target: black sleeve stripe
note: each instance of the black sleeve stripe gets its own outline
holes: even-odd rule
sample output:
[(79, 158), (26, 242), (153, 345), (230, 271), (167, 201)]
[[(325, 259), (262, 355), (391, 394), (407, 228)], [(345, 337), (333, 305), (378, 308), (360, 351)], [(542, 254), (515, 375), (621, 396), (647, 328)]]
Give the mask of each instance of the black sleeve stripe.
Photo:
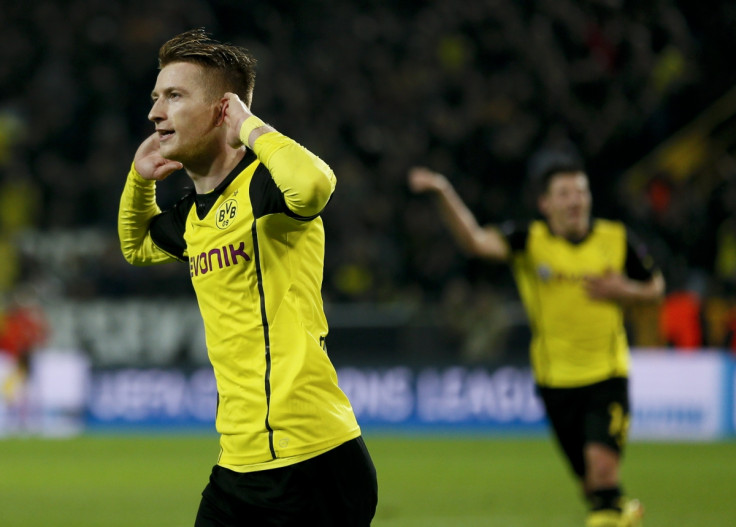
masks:
[(283, 196), (265, 165), (261, 164), (256, 168), (250, 184), (249, 193), (254, 216), (257, 219), (266, 215), (276, 213), (282, 213), (289, 214), (290, 211), (287, 206)]
[(625, 271), (627, 276), (633, 280), (646, 281), (650, 279), (657, 272), (657, 268), (644, 243), (639, 240), (632, 232), (627, 229), (626, 234), (626, 250)]
[(194, 202), (193, 193), (184, 197), (171, 208), (154, 217), (149, 227), (151, 237), (154, 243), (160, 248), (171, 255), (183, 261), (185, 260), (186, 242), (185, 244), (184, 235), (187, 215)]
[(310, 221), (319, 216), (319, 213), (312, 216), (302, 216), (295, 213), (287, 206), (284, 196), (276, 184), (267, 168), (261, 163), (254, 173), (250, 186), (249, 192), (255, 219), (259, 218), (269, 214), (282, 213), (292, 218), (302, 221)]
[(316, 218), (320, 215), (320, 213), (310, 216), (307, 217), (298, 215), (292, 211), (287, 207), (285, 214), (290, 217), (301, 221), (310, 221)]
[[(318, 213), (311, 216), (302, 216), (297, 214), (292, 211), (287, 207), (287, 209), (286, 213), (288, 216), (301, 221), (310, 221), (320, 216), (321, 212), (321, 211)], [(333, 196), (330, 196), (329, 200), (328, 198), (328, 204), (332, 197)]]
[(525, 222), (506, 221), (501, 225), (499, 229), (501, 233), (507, 241), (512, 252), (516, 252), (525, 251), (529, 234), (529, 224)]

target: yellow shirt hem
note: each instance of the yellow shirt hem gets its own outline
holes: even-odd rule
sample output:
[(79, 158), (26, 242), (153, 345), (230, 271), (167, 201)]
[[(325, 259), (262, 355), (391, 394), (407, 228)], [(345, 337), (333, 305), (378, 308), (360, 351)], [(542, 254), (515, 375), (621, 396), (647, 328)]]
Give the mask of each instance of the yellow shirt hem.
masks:
[(220, 463), (218, 465), (238, 473), (244, 473), (281, 468), (302, 462), (319, 456), (341, 445), (335, 445), (319, 451), (282, 458), (278, 458), (270, 461), (244, 465), (235, 465)]

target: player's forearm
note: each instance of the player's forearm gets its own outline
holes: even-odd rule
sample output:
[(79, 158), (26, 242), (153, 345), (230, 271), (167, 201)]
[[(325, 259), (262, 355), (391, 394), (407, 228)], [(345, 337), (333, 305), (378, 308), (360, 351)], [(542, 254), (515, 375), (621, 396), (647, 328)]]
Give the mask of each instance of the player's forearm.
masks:
[(158, 262), (148, 234), (148, 227), (152, 218), (161, 211), (155, 202), (155, 181), (143, 180), (131, 166), (120, 201), (118, 216), (118, 233), (122, 252), (125, 258), (129, 263), (137, 265), (144, 265)]
[(621, 290), (620, 295), (620, 301), (627, 303), (654, 302), (661, 300), (664, 295), (665, 287), (665, 283), (661, 273), (657, 273), (649, 281), (639, 281), (627, 279), (624, 286)]
[(325, 162), (305, 148), (262, 122), (256, 117), (251, 117), (242, 124), (240, 136), (242, 141), (250, 146), (263, 164), (268, 168), (276, 184), (283, 194), (288, 208), (299, 216), (310, 217), (320, 213), (328, 202), (335, 188), (336, 180), (334, 173)]
[(452, 186), (449, 183), (437, 191), (438, 203), (443, 218), (461, 249), (469, 255), (496, 258), (501, 258), (502, 255), (494, 254), (498, 251), (488, 249), (489, 234), (479, 225), (471, 211), (466, 206)]

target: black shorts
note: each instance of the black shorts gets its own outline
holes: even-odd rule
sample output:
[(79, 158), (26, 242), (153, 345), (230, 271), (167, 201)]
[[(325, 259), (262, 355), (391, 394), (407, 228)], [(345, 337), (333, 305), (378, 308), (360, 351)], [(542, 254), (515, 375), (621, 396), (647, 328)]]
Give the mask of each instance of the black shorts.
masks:
[(194, 527), (296, 526), (315, 525), (327, 527), (358, 527), (369, 526), (374, 515), (377, 503), (377, 482), (375, 468), (362, 438), (358, 437), (314, 458), (290, 466), (242, 474), (219, 466), (213, 468), (209, 483), (204, 490)]
[(538, 387), (538, 391), (546, 409), (547, 416), (559, 444), (570, 463), (574, 472), (581, 477), (585, 475), (584, 445), (591, 443), (598, 443), (606, 445), (616, 451), (621, 453), (627, 438), (630, 416), (630, 409), (628, 391), (628, 380), (624, 378), (613, 378), (595, 384), (572, 388), (558, 388)]

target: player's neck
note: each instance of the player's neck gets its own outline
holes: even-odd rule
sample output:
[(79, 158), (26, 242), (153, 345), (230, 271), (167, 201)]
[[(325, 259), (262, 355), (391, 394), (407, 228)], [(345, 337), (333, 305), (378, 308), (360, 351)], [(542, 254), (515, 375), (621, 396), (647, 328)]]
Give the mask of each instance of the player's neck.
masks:
[(590, 232), (590, 220), (576, 225), (557, 224), (551, 221), (548, 221), (549, 228), (553, 235), (567, 240), (574, 243), (580, 242), (587, 237)]
[(206, 194), (214, 189), (226, 178), (242, 159), (245, 153), (245, 148), (235, 149), (228, 147), (221, 155), (215, 156), (210, 162), (200, 166), (186, 167), (187, 172), (193, 183), (197, 194)]

